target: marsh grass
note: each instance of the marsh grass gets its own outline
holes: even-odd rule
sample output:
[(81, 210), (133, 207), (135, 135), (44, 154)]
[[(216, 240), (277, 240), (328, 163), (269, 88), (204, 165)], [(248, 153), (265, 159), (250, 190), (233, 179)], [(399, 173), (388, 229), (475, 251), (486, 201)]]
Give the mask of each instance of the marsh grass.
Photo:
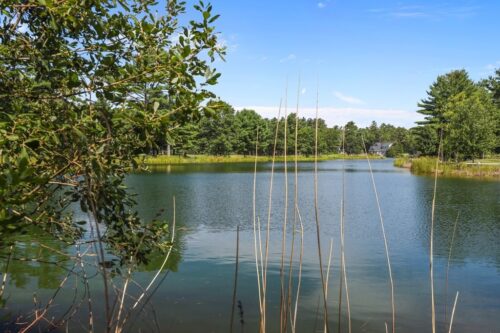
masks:
[[(249, 155), (245, 156), (241, 155), (216, 156), (208, 155), (189, 155), (185, 157), (178, 155), (170, 155), (172, 156), (163, 155), (151, 156), (147, 155), (136, 159), (140, 166), (147, 166), (172, 165), (187, 164), (199, 164), (222, 163), (254, 163), (256, 159), (258, 163), (273, 162), (283, 162), (287, 161), (287, 157), (284, 155), (276, 156), (274, 152), (274, 156), (261, 156)], [(351, 155), (343, 154), (323, 154), (318, 156), (317, 160), (320, 161), (348, 159), (356, 160), (365, 158), (364, 154), (355, 154)], [(297, 155), (297, 162), (315, 162), (315, 157), (313, 156)], [(380, 155), (372, 155), (372, 159), (381, 159)]]
[(476, 177), (500, 177), (500, 162), (495, 162), (495, 160), (486, 160), (489, 162), (479, 161), (477, 163), (467, 162), (462, 162), (458, 163), (452, 162), (440, 162), (436, 167), (436, 158), (432, 157), (421, 157), (417, 158), (401, 157), (394, 160), (394, 166), (398, 167), (409, 168), (413, 173), (423, 175), (433, 175), (437, 169), (438, 176), (453, 176)]

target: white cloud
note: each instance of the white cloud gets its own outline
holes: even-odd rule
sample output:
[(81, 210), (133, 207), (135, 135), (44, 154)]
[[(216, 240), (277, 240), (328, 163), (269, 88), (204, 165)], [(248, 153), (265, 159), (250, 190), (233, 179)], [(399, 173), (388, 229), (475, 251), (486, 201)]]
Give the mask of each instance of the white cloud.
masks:
[(297, 58), (295, 54), (291, 53), (293, 54), (290, 54), (284, 58), (280, 59), (279, 63), (280, 62), (281, 63), (293, 61)]
[(302, 88), (301, 90), (301, 94), (304, 95), (306, 93), (307, 89), (306, 88)]
[(456, 6), (451, 3), (445, 3), (443, 4), (415, 5), (400, 5), (390, 8), (377, 8), (369, 9), (368, 12), (382, 16), (404, 19), (419, 19), (439, 19), (450, 18), (461, 19), (473, 16), (475, 16), (480, 8), (476, 6)]
[(326, 7), (326, 4), (323, 2), (318, 2), (317, 4), (318, 8), (322, 9)]
[[(415, 126), (415, 121), (423, 120), (423, 116), (414, 111), (391, 109), (352, 108), (322, 107), (318, 109), (318, 116), (325, 120), (328, 126), (338, 125), (343, 126), (349, 121), (354, 121), (359, 127), (366, 127), (370, 125), (372, 121), (376, 121), (378, 124), (385, 123), (408, 128)], [(245, 109), (252, 109), (264, 117), (269, 118), (277, 117), (278, 113), (278, 107), (264, 106), (245, 106), (243, 107), (236, 107), (237, 110)], [(299, 117), (315, 118), (316, 108), (299, 108)], [(295, 112), (295, 108), (289, 108), (287, 112)], [(284, 114), (283, 108), (280, 114)]]
[(340, 100), (347, 103), (352, 104), (360, 105), (365, 103), (361, 100), (357, 98), (350, 96), (344, 94), (338, 91), (334, 91), (334, 96)]
[(400, 18), (411, 18), (428, 17), (428, 14), (424, 13), (425, 12), (413, 11), (400, 11), (402, 12), (397, 11), (391, 13), (392, 16)]
[(500, 60), (493, 63), (489, 64), (485, 66), (485, 69), (489, 72), (491, 72), (497, 69), (498, 68), (500, 68)]

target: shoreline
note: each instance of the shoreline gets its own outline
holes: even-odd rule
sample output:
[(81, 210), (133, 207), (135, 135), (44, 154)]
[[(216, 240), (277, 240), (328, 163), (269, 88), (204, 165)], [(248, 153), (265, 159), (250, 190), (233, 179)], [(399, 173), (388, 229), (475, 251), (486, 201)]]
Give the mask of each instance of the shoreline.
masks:
[[(147, 155), (136, 159), (139, 164), (148, 166), (169, 165), (192, 164), (230, 163), (255, 163), (256, 157), (252, 155), (243, 156), (243, 155), (216, 156), (206, 155), (189, 155), (186, 157), (177, 155), (173, 156), (162, 155), (152, 156)], [(326, 154), (318, 156), (318, 161), (336, 160), (343, 159), (353, 160), (366, 159), (366, 155), (362, 154), (351, 155), (337, 154)], [(297, 159), (298, 162), (314, 162), (315, 158), (314, 156), (307, 156), (299, 155)], [(272, 156), (257, 156), (257, 162), (272, 162), (273, 158)], [(275, 162), (284, 162), (285, 158), (284, 156), (275, 156)], [(295, 162), (295, 155), (287, 155), (287, 162)], [(383, 159), (384, 157), (377, 155), (370, 155), (370, 159)]]
[[(461, 162), (457, 163), (453, 162), (440, 162), (438, 166), (438, 176), (444, 176), (466, 178), (484, 178), (500, 180), (500, 162), (496, 163), (486, 162), (482, 163), (480, 161), (476, 163), (468, 162)], [(417, 158), (402, 157), (394, 159), (394, 166), (396, 167), (409, 169), (413, 174), (420, 175), (431, 175), (435, 173), (436, 158), (432, 157), (419, 157)]]

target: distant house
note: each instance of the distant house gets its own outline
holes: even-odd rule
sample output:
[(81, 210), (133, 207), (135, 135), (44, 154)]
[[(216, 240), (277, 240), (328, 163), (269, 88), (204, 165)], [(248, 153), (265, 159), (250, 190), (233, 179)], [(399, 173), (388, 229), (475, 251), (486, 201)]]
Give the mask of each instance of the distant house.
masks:
[(391, 142), (376, 142), (376, 143), (372, 145), (369, 149), (369, 153), (371, 154), (375, 154), (383, 156), (385, 156), (387, 152), (393, 145), (393, 143)]

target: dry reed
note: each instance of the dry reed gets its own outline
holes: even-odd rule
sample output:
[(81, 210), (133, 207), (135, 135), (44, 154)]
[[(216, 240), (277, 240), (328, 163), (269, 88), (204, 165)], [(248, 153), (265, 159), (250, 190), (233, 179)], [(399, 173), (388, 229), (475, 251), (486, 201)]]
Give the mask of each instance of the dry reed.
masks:
[(232, 303), (230, 325), (230, 332), (233, 332), (234, 314), (236, 302), (237, 284), (238, 279), (239, 257), (239, 237), (240, 227), (241, 226), (237, 225), (236, 245), (235, 266), (235, 270), (234, 281), (233, 290)]
[(459, 294), (458, 290), (455, 297), (455, 298), (453, 307), (451, 316), (450, 321), (448, 332), (449, 333), (453, 332), (452, 331), (452, 328), (454, 317), (456, 307)]
[(447, 321), (447, 317), (448, 289), (449, 275), (449, 271), (451, 260), (453, 246), (456, 230), (457, 225), (458, 223), (460, 212), (458, 212), (455, 221), (452, 234), (448, 256), (446, 269), (445, 284), (445, 292), (444, 299), (445, 299), (444, 306), (444, 310), (445, 322)]
[(388, 245), (385, 229), (383, 216), (377, 189), (369, 156), (366, 150), (365, 140), (362, 136), (362, 140), (363, 148), (365, 153), (369, 168), (370, 175), (375, 197), (378, 210), (380, 223), (382, 231), (385, 251), (387, 263), (389, 277), (391, 290), (391, 297), (392, 319), (392, 333), (396, 332), (395, 331), (395, 323), (396, 319), (394, 288), (394, 284)]
[(319, 262), (320, 276), (322, 284), (324, 305), (324, 323), (326, 327), (326, 332), (329, 333), (328, 316), (328, 311), (326, 293), (326, 287), (323, 269), (322, 256), (321, 246), (320, 227), (319, 215), (318, 198), (318, 162), (317, 158), (318, 154), (318, 127), (319, 99), (319, 89), (317, 89), (316, 99), (315, 132), (315, 150), (314, 173), (314, 206), (315, 220), (316, 230), (317, 246)]
[(282, 234), (282, 246), (280, 268), (280, 281), (281, 285), (280, 296), (280, 332), (286, 332), (287, 318), (287, 314), (285, 298), (284, 264), (286, 248), (286, 238), (288, 206), (288, 181), (287, 158), (287, 134), (288, 124), (287, 120), (288, 91), (288, 82), (287, 82), (285, 91), (284, 126), (284, 195), (284, 214)]

